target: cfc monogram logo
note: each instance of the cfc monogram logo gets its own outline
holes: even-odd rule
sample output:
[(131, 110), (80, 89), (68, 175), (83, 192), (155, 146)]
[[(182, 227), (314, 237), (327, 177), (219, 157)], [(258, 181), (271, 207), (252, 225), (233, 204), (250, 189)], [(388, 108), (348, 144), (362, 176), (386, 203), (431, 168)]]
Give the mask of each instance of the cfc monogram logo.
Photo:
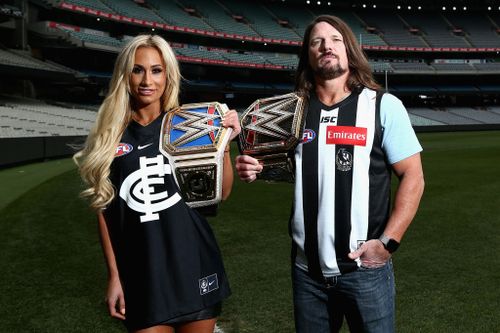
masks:
[(131, 209), (145, 214), (139, 217), (141, 222), (148, 222), (158, 220), (159, 216), (158, 212), (170, 207), (182, 199), (178, 192), (170, 197), (167, 191), (156, 193), (154, 186), (164, 184), (164, 175), (173, 173), (169, 164), (164, 164), (164, 156), (158, 155), (152, 158), (140, 157), (140, 168), (127, 177), (121, 186), (119, 196), (124, 200)]

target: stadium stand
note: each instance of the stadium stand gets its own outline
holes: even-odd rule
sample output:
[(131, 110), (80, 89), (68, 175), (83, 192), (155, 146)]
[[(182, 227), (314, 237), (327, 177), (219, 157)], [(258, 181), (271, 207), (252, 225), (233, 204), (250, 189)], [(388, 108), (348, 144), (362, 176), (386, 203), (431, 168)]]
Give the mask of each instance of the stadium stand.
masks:
[(482, 123), (495, 124), (500, 123), (500, 115), (485, 109), (477, 109), (460, 107), (454, 107), (452, 108), (448, 108), (448, 112), (467, 118), (476, 120)]
[(408, 110), (410, 114), (416, 115), (422, 118), (425, 118), (439, 122), (449, 125), (451, 124), (456, 125), (464, 125), (483, 124), (484, 122), (457, 114), (448, 111), (443, 109), (416, 108), (412, 108)]
[[(196, 17), (195, 14), (199, 14), (194, 8), (190, 7), (186, 7), (182, 8), (172, 1), (160, 1), (155, 0), (150, 2), (157, 10), (158, 16), (162, 17), (168, 24), (184, 27), (188, 27), (194, 29), (199, 29), (207, 31), (214, 31), (213, 27), (208, 24), (200, 17)], [(190, 11), (193, 15), (189, 15)]]
[(437, 70), (435, 71), (442, 71), (455, 72), (460, 71), (460, 72), (464, 71), (475, 72), (475, 71), (474, 67), (467, 63), (452, 63), (454, 62), (449, 63), (437, 62), (433, 62), (431, 66)]
[(287, 22), (291, 29), (295, 31), (298, 36), (303, 36), (307, 25), (311, 22), (315, 15), (311, 11), (306, 8), (302, 8), (286, 6), (276, 2), (272, 2), (265, 5), (273, 14), (276, 17), (283, 22)]
[(433, 126), (446, 125), (442, 122), (433, 120), (411, 113), (411, 109), (408, 110), (409, 114), (410, 120), (413, 126)]
[(469, 13), (450, 13), (446, 14), (446, 17), (451, 24), (457, 29), (463, 30), (464, 36), (473, 47), (498, 47), (500, 44), (500, 35), (497, 34), (495, 30), (496, 28), (490, 18), (482, 13), (467, 12)]
[(95, 120), (96, 112), (84, 109), (73, 109), (45, 104), (43, 102), (24, 99), (0, 98), (0, 117), (1, 121), (0, 130), (0, 138), (15, 137), (59, 136), (64, 136), (87, 135), (91, 127)]
[[(37, 73), (51, 71), (77, 75), (81, 68), (92, 78), (78, 81), (76, 89), (89, 89), (102, 99), (116, 53), (131, 36), (154, 30), (169, 39), (179, 60), (182, 64), (187, 86), (194, 90), (206, 91), (238, 100), (239, 94), (271, 94), (293, 89), (292, 74), (298, 63), (297, 55), (301, 37), (308, 23), (317, 15), (327, 13), (339, 16), (348, 23), (367, 52), (372, 70), (391, 92), (403, 98), (409, 98), (418, 105), (417, 93), (429, 95), (430, 103), (410, 113), (413, 122), (419, 126), (430, 126), (442, 124), (485, 124), (498, 123), (496, 109), (490, 110), (490, 105), (498, 102), (500, 84), (495, 76), (500, 74), (500, 59), (494, 50), (500, 51), (500, 15), (495, 11), (479, 11), (463, 13), (435, 10), (415, 11), (355, 6), (329, 6), (303, 5), (298, 2), (234, 0), (31, 0), (30, 5), (37, 14), (30, 22), (29, 39), (34, 52), (0, 48), (0, 65), (33, 70)], [(31, 124), (29, 133), (52, 132), (32, 126), (48, 126), (35, 119)], [(103, 59), (106, 65), (94, 69), (87, 59)], [(27, 122), (23, 119), (7, 118), (11, 127)], [(18, 110), (29, 113), (36, 111), (17, 105)], [(443, 103), (447, 99), (455, 104), (456, 110)], [(460, 104), (470, 106), (477, 102), (478, 107), (462, 108)], [(63, 65), (40, 59), (56, 59)], [(432, 109), (427, 105), (437, 105), (443, 109)], [(103, 18), (99, 24), (95, 24), (97, 18)], [(49, 18), (59, 21), (36, 20)], [(65, 54), (58, 57), (50, 57), (59, 53)], [(480, 50), (475, 48), (493, 48), (490, 50)], [(253, 68), (265, 70), (252, 72)], [(481, 105), (482, 100), (487, 101), (487, 105)]]
[(115, 14), (115, 11), (110, 7), (106, 5), (102, 2), (98, 0), (64, 0), (66, 3), (93, 9), (113, 14)]
[(11, 66), (28, 68), (38, 70), (48, 71), (52, 72), (73, 73), (78, 72), (65, 67), (64, 66), (49, 62), (40, 60), (33, 57), (27, 52), (22, 51), (18, 50), (6, 49), (0, 49), (0, 64)]
[(231, 17), (229, 12), (217, 2), (212, 0), (188, 0), (184, 1), (178, 1), (184, 6), (185, 10), (193, 10), (200, 14), (203, 18), (210, 26), (212, 30), (223, 33), (236, 34), (255, 37), (260, 36), (257, 32), (253, 30), (250, 26)]
[(391, 67), (396, 71), (405, 72), (421, 72), (434, 73), (435, 69), (428, 65), (427, 63), (415, 61), (416, 62), (402, 62), (396, 61), (391, 63)]
[(383, 46), (387, 46), (387, 43), (379, 36), (377, 31), (370, 30), (371, 27), (361, 20), (353, 11), (342, 9), (332, 9), (328, 8), (327, 10), (321, 11), (317, 9), (315, 10), (311, 10), (314, 14), (316, 16), (323, 14), (329, 14), (337, 16), (341, 18), (350, 26), (361, 45)]
[(407, 22), (410, 27), (415, 28), (422, 32), (422, 37), (430, 47), (462, 47), (467, 48), (472, 46), (464, 37), (453, 33), (454, 28), (440, 13), (422, 12), (402, 12), (400, 15), (405, 22)]
[(233, 17), (245, 21), (257, 32), (264, 38), (277, 39), (284, 39), (294, 41), (300, 41), (301, 37), (293, 30), (287, 27), (283, 27), (277, 22), (281, 21), (276, 17), (265, 7), (255, 2), (239, 1), (238, 2), (232, 1), (221, 1), (227, 9), (229, 9)]
[(420, 36), (412, 34), (410, 31), (410, 27), (406, 26), (397, 13), (393, 12), (388, 15), (387, 14), (372, 10), (367, 10), (365, 11), (356, 11), (356, 14), (370, 27), (375, 28), (378, 33), (380, 33), (381, 37), (388, 45), (395, 46), (405, 46), (428, 47), (424, 40)]
[(487, 108), (487, 110), (496, 114), (500, 115), (500, 107), (496, 106), (491, 106)]
[(162, 18), (155, 13), (151, 10), (147, 8), (139, 6), (138, 4), (133, 1), (127, 0), (101, 0), (106, 6), (114, 10), (118, 14), (126, 16), (144, 20), (154, 22), (165, 23)]

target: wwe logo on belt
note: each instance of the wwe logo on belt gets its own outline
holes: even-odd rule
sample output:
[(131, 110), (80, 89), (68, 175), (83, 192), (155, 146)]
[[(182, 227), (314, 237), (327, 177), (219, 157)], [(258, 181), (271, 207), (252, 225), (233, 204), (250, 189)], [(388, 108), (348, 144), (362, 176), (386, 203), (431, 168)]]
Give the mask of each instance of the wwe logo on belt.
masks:
[(280, 100), (276, 102), (263, 106), (256, 104), (254, 110), (251, 111), (245, 116), (252, 117), (251, 122), (246, 126), (246, 130), (255, 132), (277, 138), (284, 139), (291, 135), (291, 132), (284, 129), (279, 125), (281, 123), (287, 119), (294, 116), (295, 110), (294, 108), (289, 109), (289, 105), (295, 104), (297, 102), (293, 99), (289, 99), (284, 101)]
[(127, 177), (121, 186), (119, 196), (124, 200), (130, 208), (145, 215), (140, 216), (140, 222), (148, 222), (158, 220), (159, 216), (158, 212), (166, 209), (178, 202), (181, 198), (180, 193), (176, 193), (170, 197), (167, 191), (156, 193), (154, 185), (164, 184), (164, 175), (172, 173), (170, 165), (164, 163), (164, 158), (161, 154), (153, 158), (140, 157), (140, 168)]
[(185, 110), (178, 113), (177, 116), (187, 119), (180, 123), (172, 125), (172, 129), (184, 132), (184, 134), (171, 143), (175, 146), (181, 146), (193, 141), (206, 135), (209, 135), (212, 141), (215, 141), (216, 134), (221, 126), (214, 126), (215, 121), (221, 118), (219, 114), (194, 112)]

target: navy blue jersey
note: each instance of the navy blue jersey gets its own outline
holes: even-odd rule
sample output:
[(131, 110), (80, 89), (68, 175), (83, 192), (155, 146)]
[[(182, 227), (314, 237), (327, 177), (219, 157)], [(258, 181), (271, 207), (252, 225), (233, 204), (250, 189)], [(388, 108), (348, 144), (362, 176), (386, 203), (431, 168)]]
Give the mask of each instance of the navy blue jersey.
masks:
[(160, 153), (159, 148), (162, 115), (147, 126), (143, 126), (133, 121), (127, 127), (121, 139), (112, 165), (110, 178), (116, 190), (116, 196), (104, 212), (125, 296), (126, 310), (126, 325), (132, 329), (139, 329), (159, 324), (175, 317), (197, 311), (220, 302), (231, 294), (217, 243), (210, 227), (205, 218), (185, 204), (176, 185), (168, 159)]

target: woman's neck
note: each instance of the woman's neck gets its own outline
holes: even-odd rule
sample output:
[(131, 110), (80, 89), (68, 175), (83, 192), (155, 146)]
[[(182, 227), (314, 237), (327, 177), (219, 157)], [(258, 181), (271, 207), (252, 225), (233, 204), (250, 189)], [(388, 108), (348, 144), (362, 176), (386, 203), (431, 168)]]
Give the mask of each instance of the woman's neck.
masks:
[(149, 124), (157, 118), (161, 113), (161, 109), (159, 105), (159, 104), (155, 105), (149, 105), (144, 107), (134, 108), (133, 112), (132, 113), (132, 119), (138, 123), (144, 126), (145, 126)]

